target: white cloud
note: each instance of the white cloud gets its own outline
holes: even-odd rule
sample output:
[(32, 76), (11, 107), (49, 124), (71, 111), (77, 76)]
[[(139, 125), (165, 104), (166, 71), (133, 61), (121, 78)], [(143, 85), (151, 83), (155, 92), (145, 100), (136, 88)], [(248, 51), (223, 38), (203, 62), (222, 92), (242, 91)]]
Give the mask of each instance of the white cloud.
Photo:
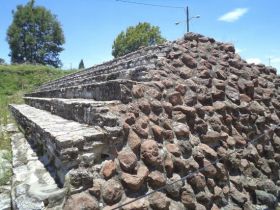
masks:
[(271, 63), (280, 64), (280, 57), (272, 57), (271, 59)]
[(242, 52), (246, 51), (246, 49), (240, 48), (236, 48), (236, 53), (240, 54)]
[(249, 58), (245, 60), (249, 63), (259, 64), (262, 63), (261, 59), (257, 58)]
[(238, 9), (234, 9), (234, 10), (227, 13), (218, 18), (219, 21), (231, 22), (235, 22), (236, 21), (242, 16), (248, 12), (248, 9), (246, 8), (236, 8)]
[(236, 48), (236, 53), (241, 53), (242, 51), (242, 49)]

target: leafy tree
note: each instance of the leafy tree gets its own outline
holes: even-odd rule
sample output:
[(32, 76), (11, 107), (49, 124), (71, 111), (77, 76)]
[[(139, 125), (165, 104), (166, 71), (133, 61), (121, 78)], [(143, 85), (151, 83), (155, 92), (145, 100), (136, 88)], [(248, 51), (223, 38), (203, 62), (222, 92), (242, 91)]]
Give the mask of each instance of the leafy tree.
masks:
[(139, 23), (139, 24), (135, 26), (131, 26), (126, 29), (126, 32), (122, 31), (116, 38), (114, 41), (112, 48), (112, 55), (116, 58), (137, 50), (142, 46), (147, 46), (164, 43), (165, 39), (161, 36), (161, 34), (158, 26), (153, 26), (149, 23), (145, 22), (143, 23)]
[(0, 64), (5, 64), (5, 60), (2, 58), (0, 58)]
[(60, 24), (56, 18), (50, 11), (45, 8), (41, 6), (35, 6), (35, 0), (31, 0), (25, 5), (19, 5), (14, 13), (13, 10), (13, 22), (9, 27), (7, 33), (7, 40), (9, 44), (11, 52), (10, 51), (11, 61), (13, 63), (27, 63), (49, 65), (56, 67), (61, 66), (61, 62), (59, 58), (59, 53), (63, 50), (62, 46), (65, 42), (64, 35)]
[(82, 59), (79, 64), (78, 70), (79, 69), (84, 69), (85, 68), (84, 64), (83, 59)]

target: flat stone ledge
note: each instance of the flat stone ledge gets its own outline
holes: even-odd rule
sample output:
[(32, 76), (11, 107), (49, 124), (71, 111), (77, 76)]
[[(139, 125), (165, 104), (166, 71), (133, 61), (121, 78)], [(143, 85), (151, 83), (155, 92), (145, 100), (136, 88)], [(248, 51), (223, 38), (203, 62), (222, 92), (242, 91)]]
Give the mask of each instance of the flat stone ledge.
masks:
[(58, 115), (66, 119), (76, 121), (80, 123), (84, 123), (90, 125), (97, 125), (101, 127), (107, 126), (114, 127), (119, 125), (119, 117), (117, 112), (111, 110), (120, 104), (120, 101), (97, 101), (89, 99), (72, 99), (50, 98), (26, 97), (24, 99), (26, 104), (27, 104), (38, 109), (45, 110), (53, 114)]
[(60, 116), (53, 115), (46, 111), (41, 110), (25, 105), (10, 105), (11, 110), (18, 124), (25, 130), (25, 133), (28, 138), (36, 147), (41, 148), (40, 152), (44, 154), (46, 161), (55, 167), (56, 176), (63, 185), (65, 174), (72, 168), (76, 167), (81, 164), (91, 164), (95, 161), (97, 161), (105, 146), (104, 140), (105, 134), (101, 128), (97, 126), (90, 126), (61, 118)]
[(61, 88), (50, 90), (33, 92), (25, 95), (27, 97), (32, 97), (55, 98), (68, 98), (66, 99), (76, 98), (93, 99), (99, 101), (106, 101), (119, 100), (124, 103), (128, 103), (131, 99), (131, 91), (132, 87), (136, 82), (129, 80), (112, 80), (110, 81), (102, 82), (83, 85), (73, 86), (65, 88)]

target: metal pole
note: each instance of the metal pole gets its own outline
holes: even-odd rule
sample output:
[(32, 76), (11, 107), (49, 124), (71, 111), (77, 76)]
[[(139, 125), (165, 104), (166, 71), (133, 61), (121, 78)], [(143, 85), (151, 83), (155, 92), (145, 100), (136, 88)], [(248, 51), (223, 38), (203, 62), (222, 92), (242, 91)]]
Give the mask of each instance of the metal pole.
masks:
[(186, 15), (187, 21), (186, 19), (187, 25), (187, 32), (189, 32), (189, 14), (188, 5), (186, 8)]

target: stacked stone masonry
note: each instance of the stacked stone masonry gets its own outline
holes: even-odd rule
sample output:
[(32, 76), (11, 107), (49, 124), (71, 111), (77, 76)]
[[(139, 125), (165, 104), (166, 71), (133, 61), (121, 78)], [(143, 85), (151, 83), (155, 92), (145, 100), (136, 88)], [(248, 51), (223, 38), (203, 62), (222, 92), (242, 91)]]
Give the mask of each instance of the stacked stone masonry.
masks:
[[(249, 64), (238, 55), (231, 44), (218, 42), (213, 39), (189, 32), (182, 39), (159, 46), (146, 48), (106, 63), (84, 70), (45, 84), (36, 91), (25, 96), (26, 105), (11, 105), (11, 109), (18, 123), (27, 137), (40, 147), (56, 170), (56, 176), (68, 193), (63, 208), (69, 210), (86, 208), (91, 209), (112, 209), (162, 187), (162, 190), (124, 206), (119, 209), (152, 209), (156, 210), (207, 209), (276, 209), (280, 196), (279, 192), (280, 158), (280, 127), (271, 132), (266, 132), (271, 126), (280, 124), (280, 78), (274, 68), (261, 65)], [(182, 181), (168, 185), (207, 165), (206, 169)], [(253, 144), (249, 142), (265, 132), (267, 134)], [(210, 164), (223, 157), (223, 159), (212, 165)]]

